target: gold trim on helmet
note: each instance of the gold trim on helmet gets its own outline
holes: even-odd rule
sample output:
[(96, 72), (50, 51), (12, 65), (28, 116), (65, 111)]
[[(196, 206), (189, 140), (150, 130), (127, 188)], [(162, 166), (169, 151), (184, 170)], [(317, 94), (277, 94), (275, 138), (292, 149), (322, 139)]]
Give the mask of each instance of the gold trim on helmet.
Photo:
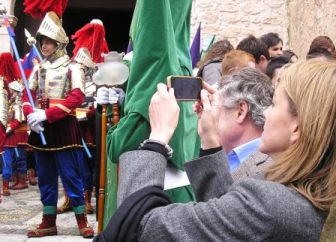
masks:
[(53, 12), (48, 12), (44, 18), (37, 32), (36, 38), (41, 46), (40, 40), (41, 42), (41, 36), (45, 36), (57, 42), (59, 46), (59, 49), (62, 49), (68, 44), (69, 40), (64, 29), (63, 29), (61, 21), (57, 15)]

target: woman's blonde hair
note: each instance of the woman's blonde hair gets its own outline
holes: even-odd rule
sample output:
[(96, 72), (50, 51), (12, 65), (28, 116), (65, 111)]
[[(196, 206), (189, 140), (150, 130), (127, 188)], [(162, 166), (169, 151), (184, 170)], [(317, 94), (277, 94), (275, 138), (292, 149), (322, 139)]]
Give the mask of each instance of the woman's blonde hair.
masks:
[(251, 54), (241, 50), (232, 50), (226, 54), (225, 55), (222, 61), (222, 76), (230, 74), (238, 69), (241, 69), (245, 67), (249, 67), (249, 63), (251, 62), (256, 63), (256, 62), (255, 58)]
[(309, 200), (317, 208), (323, 211), (328, 212), (332, 203), (336, 198), (336, 101), (336, 62), (330, 61), (309, 60), (305, 62), (295, 63), (285, 69), (281, 78), (281, 82), (288, 96), (290, 105), (289, 111), (298, 118), (299, 139), (272, 164), (267, 171), (266, 175), (266, 179), (272, 181), (276, 181), (294, 189)]

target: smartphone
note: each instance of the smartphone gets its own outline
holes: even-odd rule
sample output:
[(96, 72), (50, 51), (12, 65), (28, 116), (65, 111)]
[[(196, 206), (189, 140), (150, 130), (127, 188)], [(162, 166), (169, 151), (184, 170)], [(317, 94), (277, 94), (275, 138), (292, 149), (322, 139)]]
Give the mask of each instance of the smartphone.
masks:
[(198, 77), (182, 76), (168, 76), (167, 79), (167, 86), (170, 88), (174, 88), (174, 92), (176, 100), (183, 101), (193, 101), (200, 100), (200, 93), (203, 87), (203, 82), (202, 78)]

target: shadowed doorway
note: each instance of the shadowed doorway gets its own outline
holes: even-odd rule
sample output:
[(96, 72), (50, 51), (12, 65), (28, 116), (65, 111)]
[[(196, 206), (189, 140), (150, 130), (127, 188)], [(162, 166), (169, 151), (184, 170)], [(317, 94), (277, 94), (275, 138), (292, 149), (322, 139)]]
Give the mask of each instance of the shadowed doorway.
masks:
[[(69, 56), (72, 57), (72, 51), (74, 47), (72, 42), (71, 37), (75, 32), (93, 19), (98, 18), (104, 23), (106, 35), (106, 39), (110, 50), (113, 51), (124, 52), (126, 51), (129, 39), (128, 35), (136, 0), (85, 0), (87, 1), (79, 0), (69, 0), (67, 7), (62, 17), (63, 26), (70, 40), (67, 49)], [(26, 43), (26, 39), (24, 36), (24, 28), (27, 28), (34, 37), (41, 22), (41, 19), (34, 19), (30, 16), (24, 13), (23, 0), (16, 0), (14, 10), (14, 15), (18, 17), (19, 21), (17, 27), (14, 29), (17, 36), (16, 41), (21, 58), (26, 53), (28, 53), (30, 48)]]

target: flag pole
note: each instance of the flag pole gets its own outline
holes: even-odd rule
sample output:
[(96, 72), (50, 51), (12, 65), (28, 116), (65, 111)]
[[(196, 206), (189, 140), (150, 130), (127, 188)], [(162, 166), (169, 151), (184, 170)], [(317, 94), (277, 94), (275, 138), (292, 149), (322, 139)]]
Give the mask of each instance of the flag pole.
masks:
[[(38, 49), (36, 46), (36, 44), (32, 42), (27, 41), (29, 45), (31, 45), (32, 46), (34, 50), (41, 62), (43, 62), (43, 58)], [(26, 36), (28, 40), (29, 38), (30, 40), (31, 36), (30, 32), (26, 29), (24, 29), (25, 33), (25, 37)], [(34, 40), (35, 42), (35, 39)]]
[(213, 43), (214, 43), (216, 35), (213, 35), (213, 36), (210, 41), (206, 50), (206, 52), (208, 52)]
[[(22, 65), (18, 52), (15, 42), (10, 32), (10, 26), (8, 18), (4, 15), (3, 15), (5, 23), (9, 37), (12, 49), (13, 49), (15, 55), (19, 68), (21, 76), (23, 80), (26, 91), (29, 99), (30, 104), (34, 109), (35, 107), (34, 100), (33, 100), (28, 84)], [(45, 145), (47, 144), (42, 130), (39, 133), (41, 140), (42, 144)]]

